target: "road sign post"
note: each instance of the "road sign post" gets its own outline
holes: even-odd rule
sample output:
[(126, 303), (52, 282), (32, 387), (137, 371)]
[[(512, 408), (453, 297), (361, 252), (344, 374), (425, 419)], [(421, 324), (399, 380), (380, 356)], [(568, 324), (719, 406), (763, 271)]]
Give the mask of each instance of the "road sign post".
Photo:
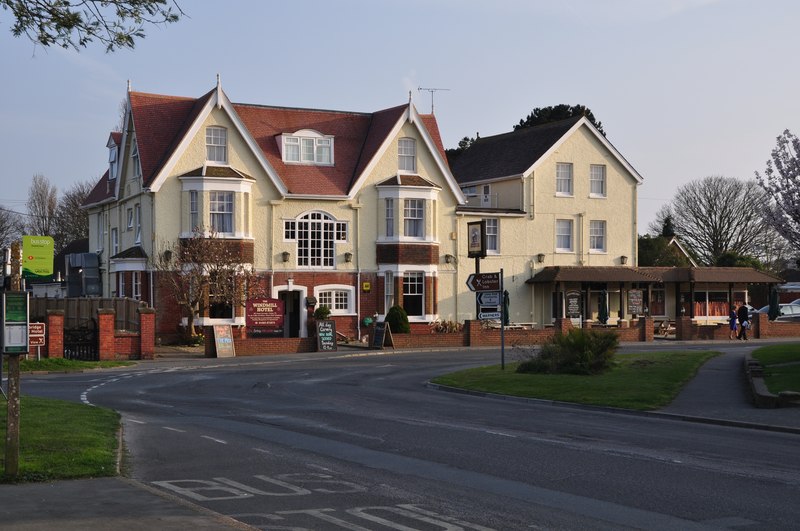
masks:
[(501, 273), (494, 272), (492, 273), (480, 273), (470, 274), (466, 282), (467, 287), (472, 291), (476, 292), (497, 291), (502, 291), (501, 284)]

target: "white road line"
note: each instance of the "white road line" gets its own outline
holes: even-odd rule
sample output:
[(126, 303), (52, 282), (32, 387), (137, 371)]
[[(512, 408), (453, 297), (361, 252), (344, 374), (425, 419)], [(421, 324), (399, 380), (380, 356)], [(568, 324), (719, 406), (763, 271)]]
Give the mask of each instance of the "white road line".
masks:
[(259, 448), (255, 448), (254, 446), (253, 450), (255, 451), (269, 455), (274, 455), (273, 452), (270, 451), (265, 449)]
[(166, 426), (162, 426), (163, 429), (175, 432), (182, 433), (186, 433), (186, 431), (184, 430), (179, 429)]
[(519, 436), (512, 434), (511, 434), (495, 431), (488, 430), (484, 430), (485, 433), (495, 435), (501, 436), (505, 437), (516, 438)]
[(146, 422), (133, 419), (126, 419), (130, 422), (131, 422), (142, 425), (146, 424)]
[(201, 435), (201, 437), (212, 441), (221, 444), (228, 444), (226, 441), (219, 439), (214, 438), (206, 435)]

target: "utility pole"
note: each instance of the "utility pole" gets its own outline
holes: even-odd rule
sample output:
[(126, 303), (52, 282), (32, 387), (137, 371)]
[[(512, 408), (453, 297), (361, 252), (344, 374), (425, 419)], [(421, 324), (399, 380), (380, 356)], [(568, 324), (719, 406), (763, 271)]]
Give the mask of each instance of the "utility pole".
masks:
[[(19, 354), (8, 354), (8, 390), (6, 448), (5, 457), (5, 475), (10, 478), (17, 478), (19, 471), (20, 437), (20, 375)], [(21, 284), (20, 274), (21, 256), (20, 242), (13, 242), (11, 249), (11, 291), (19, 292)]]

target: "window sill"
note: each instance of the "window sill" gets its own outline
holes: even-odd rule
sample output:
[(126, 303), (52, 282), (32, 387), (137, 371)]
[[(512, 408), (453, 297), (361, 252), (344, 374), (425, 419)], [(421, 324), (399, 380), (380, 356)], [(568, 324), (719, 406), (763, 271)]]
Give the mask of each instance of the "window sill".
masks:
[(574, 194), (570, 194), (561, 192), (556, 192), (555, 197), (568, 198), (574, 198)]
[(589, 198), (596, 199), (607, 199), (607, 195), (593, 194), (589, 194)]

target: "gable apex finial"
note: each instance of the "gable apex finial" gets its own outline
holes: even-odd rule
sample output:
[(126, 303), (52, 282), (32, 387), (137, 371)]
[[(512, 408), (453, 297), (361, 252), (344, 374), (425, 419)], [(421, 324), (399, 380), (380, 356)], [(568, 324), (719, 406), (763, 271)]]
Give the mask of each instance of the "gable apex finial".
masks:
[(131, 91), (131, 81), (129, 78), (127, 81), (127, 92), (130, 93)]
[(216, 106), (217, 108), (221, 108), (222, 103), (221, 94), (222, 89), (221, 88), (221, 78), (219, 73), (217, 73), (216, 76), (216, 90), (217, 94), (216, 95), (217, 101)]

